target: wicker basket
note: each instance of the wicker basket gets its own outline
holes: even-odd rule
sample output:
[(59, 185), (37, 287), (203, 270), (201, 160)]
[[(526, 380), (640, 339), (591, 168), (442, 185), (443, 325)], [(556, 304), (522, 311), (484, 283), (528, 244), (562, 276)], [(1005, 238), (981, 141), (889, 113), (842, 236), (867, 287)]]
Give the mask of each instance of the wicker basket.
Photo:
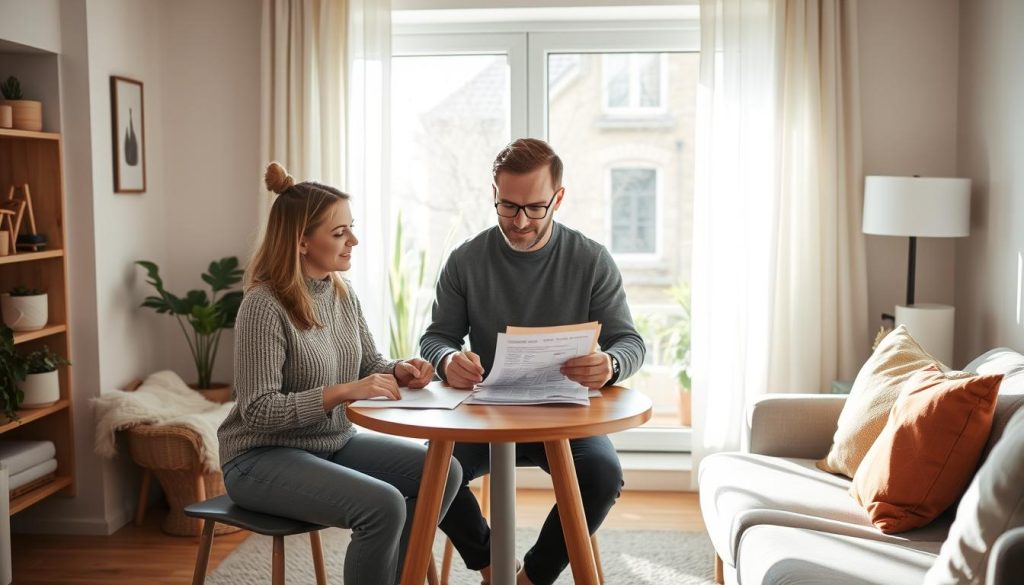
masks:
[[(204, 472), (199, 456), (201, 444), (201, 437), (190, 429), (179, 426), (136, 425), (127, 431), (131, 456), (135, 463), (156, 476), (167, 498), (170, 510), (162, 525), (162, 530), (170, 535), (195, 536), (201, 533), (202, 520), (186, 517), (183, 512), (185, 507), (196, 502), (225, 494), (225, 489), (221, 472)], [(238, 532), (238, 528), (217, 522), (215, 534)]]

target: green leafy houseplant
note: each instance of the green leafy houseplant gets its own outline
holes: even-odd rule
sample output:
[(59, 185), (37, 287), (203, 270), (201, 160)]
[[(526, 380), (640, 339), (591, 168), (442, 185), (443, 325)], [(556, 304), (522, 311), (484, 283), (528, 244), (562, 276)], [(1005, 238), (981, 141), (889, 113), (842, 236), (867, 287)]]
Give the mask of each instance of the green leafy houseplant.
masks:
[(68, 360), (52, 351), (47, 345), (41, 349), (30, 353), (24, 357), (27, 374), (38, 374), (56, 371), (59, 366), (72, 365)]
[(690, 374), (691, 316), (690, 303), (691, 299), (689, 283), (681, 282), (670, 289), (670, 295), (676, 305), (677, 311), (658, 323), (655, 334), (658, 338), (661, 355), (659, 356), (661, 363), (672, 364), (677, 381), (681, 390), (688, 393), (693, 385)]
[(240, 290), (231, 289), (242, 281), (243, 272), (236, 257), (226, 257), (210, 263), (207, 272), (202, 274), (202, 280), (210, 286), (210, 294), (203, 290), (189, 290), (184, 297), (179, 297), (166, 290), (157, 265), (149, 261), (139, 261), (135, 263), (146, 269), (149, 278), (148, 282), (157, 291), (157, 295), (146, 297), (141, 306), (154, 309), (157, 313), (173, 315), (185, 336), (195, 363), (198, 377), (197, 388), (210, 389), (213, 368), (216, 358), (221, 335), (223, 329), (233, 328), (243, 294)]
[(8, 292), (13, 297), (18, 297), (35, 296), (44, 294), (44, 291), (40, 289), (30, 288), (22, 286), (16, 286)]
[(18, 420), (16, 410), (24, 399), (24, 393), (19, 387), (19, 383), (25, 380), (27, 371), (25, 360), (15, 351), (14, 346), (13, 332), (8, 327), (0, 325), (0, 400), (4, 414), (11, 420)]

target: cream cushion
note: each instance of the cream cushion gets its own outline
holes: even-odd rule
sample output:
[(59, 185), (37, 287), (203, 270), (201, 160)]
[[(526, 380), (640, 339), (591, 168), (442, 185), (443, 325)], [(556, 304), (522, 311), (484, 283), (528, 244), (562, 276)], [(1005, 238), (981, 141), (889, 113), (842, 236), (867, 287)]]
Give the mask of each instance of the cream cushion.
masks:
[(817, 463), (819, 469), (852, 478), (864, 457), (885, 426), (894, 403), (899, 395), (904, 383), (915, 372), (935, 363), (944, 370), (944, 366), (920, 347), (904, 326), (900, 325), (883, 339), (859, 372), (838, 421), (838, 427), (833, 438), (833, 444), (826, 457)]

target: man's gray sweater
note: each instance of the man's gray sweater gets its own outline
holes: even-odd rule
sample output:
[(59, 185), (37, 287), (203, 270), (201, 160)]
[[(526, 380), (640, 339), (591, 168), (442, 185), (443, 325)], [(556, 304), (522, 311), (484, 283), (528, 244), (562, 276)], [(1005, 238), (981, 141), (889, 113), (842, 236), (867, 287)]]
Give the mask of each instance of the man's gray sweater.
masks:
[(443, 377), (441, 365), (449, 353), (461, 350), (468, 332), (471, 350), (479, 355), (486, 372), (490, 371), (493, 361), (497, 333), (505, 331), (507, 326), (552, 326), (599, 321), (602, 327), (599, 342), (601, 349), (615, 357), (621, 366), (619, 380), (627, 378), (639, 369), (644, 360), (645, 346), (633, 323), (623, 288), (621, 275), (611, 256), (603, 246), (574, 230), (554, 222), (549, 242), (538, 251), (522, 252), (509, 248), (497, 225), (466, 241), (452, 252), (439, 278), (432, 314), (432, 322), (420, 340), (422, 354)]
[(284, 308), (270, 289), (264, 285), (256, 286), (245, 294), (237, 316), (235, 327), (234, 393), (235, 405), (218, 430), (222, 465), (251, 448), (269, 446), (292, 447), (314, 452), (338, 451), (354, 431), (342, 404), (328, 413), (323, 408), (323, 392), (328, 385), (355, 381), (374, 373), (391, 373), (396, 362), (387, 360), (378, 352), (362, 314), (358, 299), (349, 285), (347, 293), (339, 294), (331, 281), (306, 279), (316, 315), (323, 327), (304, 330), (295, 327)]

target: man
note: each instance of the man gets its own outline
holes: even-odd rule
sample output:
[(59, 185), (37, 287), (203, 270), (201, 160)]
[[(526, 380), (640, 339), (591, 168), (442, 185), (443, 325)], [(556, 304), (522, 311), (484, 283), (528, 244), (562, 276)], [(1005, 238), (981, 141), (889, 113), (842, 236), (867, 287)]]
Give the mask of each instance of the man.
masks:
[[(493, 165), (493, 199), (499, 223), (468, 240), (452, 252), (438, 280), (431, 324), (421, 339), (422, 356), (433, 363), (439, 376), (454, 387), (467, 389), (482, 381), (492, 366), (497, 334), (510, 326), (553, 326), (595, 321), (601, 322), (600, 350), (565, 362), (561, 370), (567, 377), (594, 390), (630, 376), (640, 368), (644, 357), (644, 344), (633, 324), (619, 272), (607, 249), (578, 232), (553, 221), (565, 195), (561, 160), (543, 140), (520, 138), (501, 150)], [(456, 443), (453, 454), (464, 470), (463, 483), (441, 525), (470, 569), (481, 571), (484, 585), (490, 582), (490, 531), (467, 482), (489, 472), (489, 445)], [(612, 444), (605, 435), (570, 441), (588, 527), (591, 535), (598, 529), (620, 493), (623, 472)], [(551, 508), (535, 545), (527, 552), (516, 580), (520, 584), (550, 585), (568, 565), (568, 557), (557, 509)], [(550, 473), (542, 443), (516, 445), (517, 465), (536, 465)], [(462, 350), (463, 339), (468, 332), (472, 351)]]

